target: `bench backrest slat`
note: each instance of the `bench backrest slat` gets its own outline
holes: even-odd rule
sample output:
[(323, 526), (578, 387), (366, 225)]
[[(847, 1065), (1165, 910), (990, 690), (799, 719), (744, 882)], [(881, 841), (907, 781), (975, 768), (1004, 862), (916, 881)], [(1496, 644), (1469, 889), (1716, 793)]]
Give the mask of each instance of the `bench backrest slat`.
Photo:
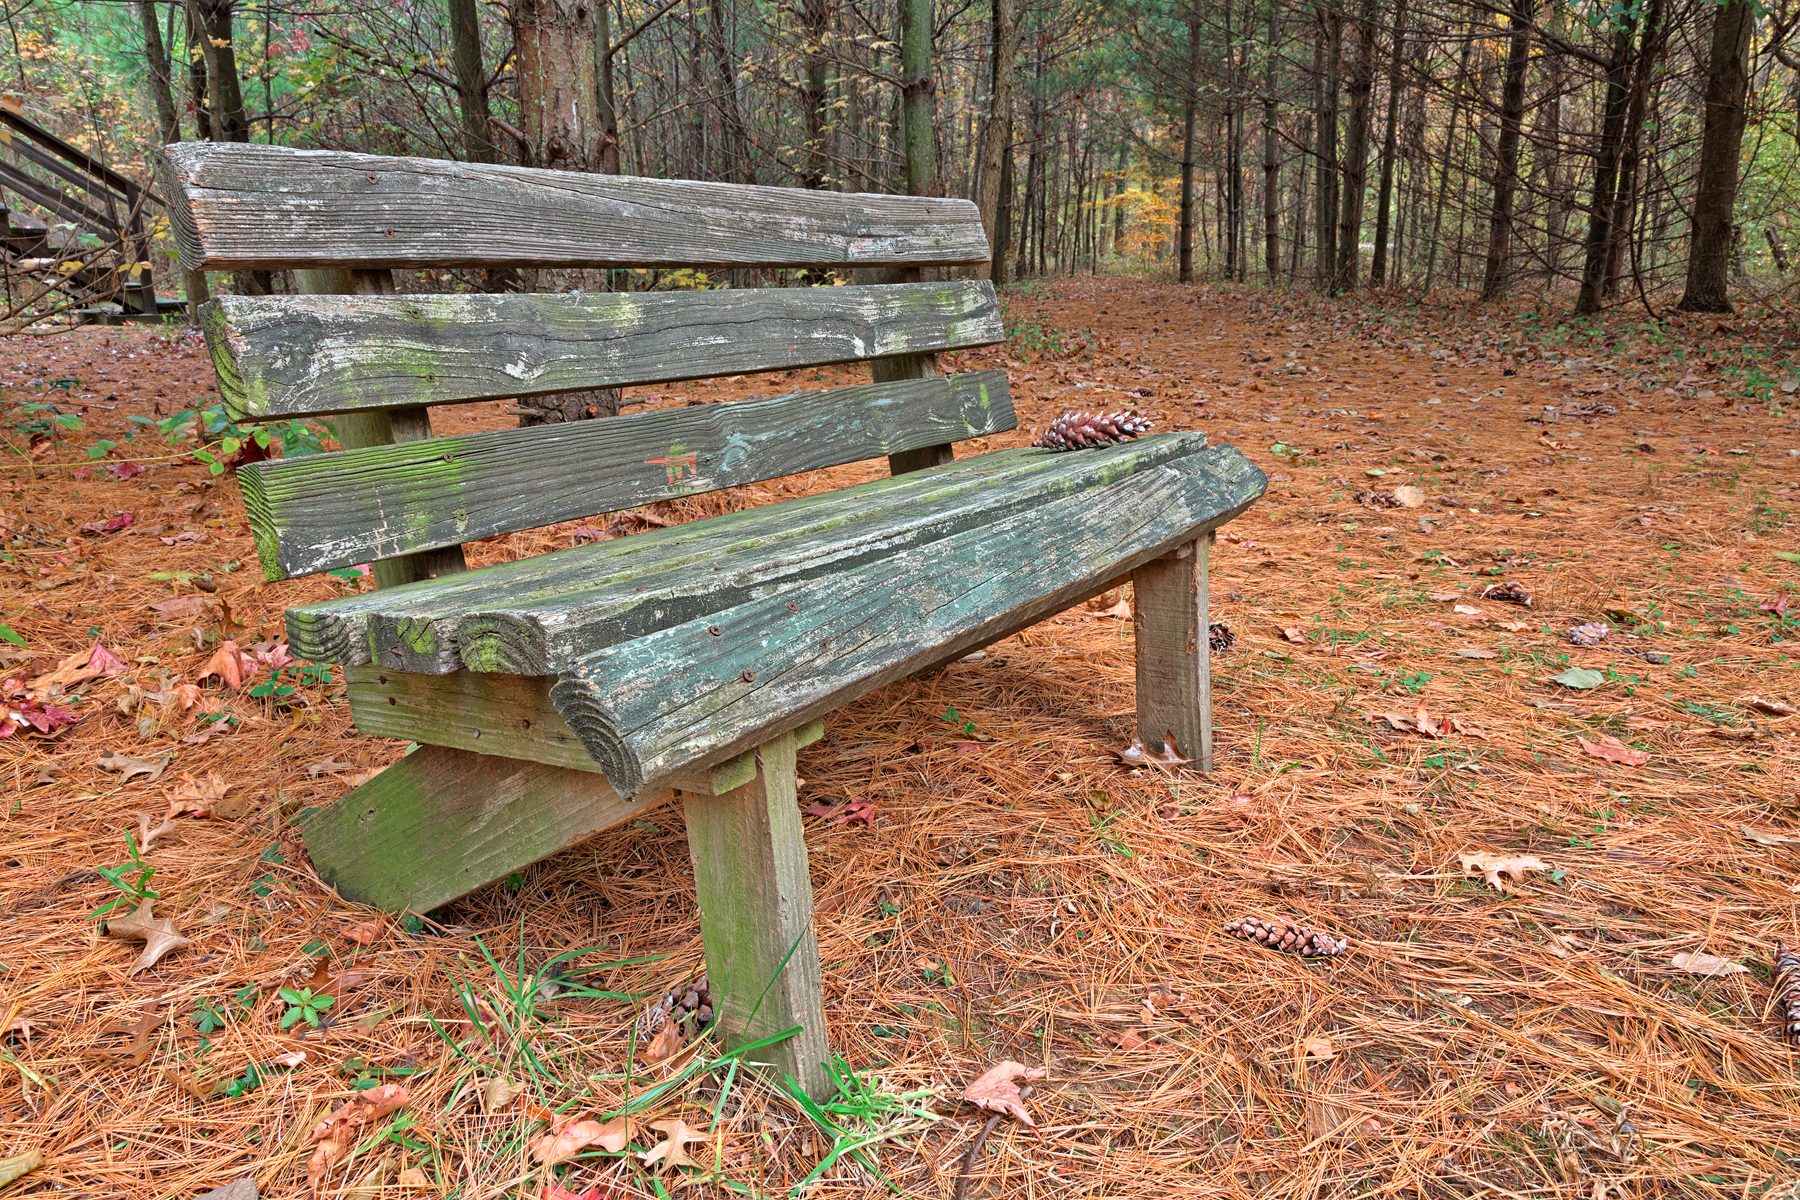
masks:
[(202, 310), (222, 397), (233, 415), (260, 418), (437, 404), (632, 385), (839, 363), (895, 355), (963, 349), (1005, 341), (1004, 326), (992, 285), (985, 280), (891, 285), (591, 294), (222, 297)]
[(264, 574), (272, 580), (376, 560), (923, 447), (1011, 430), (1015, 421), (1004, 372), (988, 371), (648, 412), (616, 418), (440, 438), (251, 464), (238, 473)]
[(856, 267), (978, 263), (989, 255), (977, 208), (967, 200), (805, 191), (798, 189), (599, 175), (236, 143), (187, 142), (165, 147), (164, 190), (183, 264), (188, 270), (563, 266), (586, 267)]

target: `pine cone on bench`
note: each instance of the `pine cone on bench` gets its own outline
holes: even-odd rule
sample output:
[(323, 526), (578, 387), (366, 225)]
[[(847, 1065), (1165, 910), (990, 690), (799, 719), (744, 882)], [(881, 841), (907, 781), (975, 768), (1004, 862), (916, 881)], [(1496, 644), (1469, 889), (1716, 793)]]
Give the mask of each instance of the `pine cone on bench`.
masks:
[(1254, 941), (1273, 949), (1294, 953), (1303, 957), (1333, 957), (1343, 955), (1348, 949), (1348, 939), (1335, 939), (1327, 934), (1299, 925), (1287, 922), (1273, 922), (1246, 916), (1224, 926), (1224, 931), (1239, 939)]
[(703, 973), (684, 987), (671, 990), (647, 1007), (638, 1022), (638, 1036), (640, 1043), (648, 1043), (671, 1018), (678, 1023), (692, 1021), (694, 1031), (711, 1024), (714, 1014), (714, 1006), (707, 975)]
[(1119, 411), (1111, 413), (1090, 413), (1068, 412), (1052, 421), (1043, 434), (1033, 445), (1057, 451), (1074, 450), (1130, 440), (1153, 427), (1151, 421), (1134, 413)]

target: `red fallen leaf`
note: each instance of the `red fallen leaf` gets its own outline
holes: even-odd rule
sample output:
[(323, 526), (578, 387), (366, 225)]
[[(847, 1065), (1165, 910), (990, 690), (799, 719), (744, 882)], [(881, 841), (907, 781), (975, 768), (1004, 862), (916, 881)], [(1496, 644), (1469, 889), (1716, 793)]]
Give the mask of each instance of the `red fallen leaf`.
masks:
[(307, 1176), (315, 1197), (321, 1193), (325, 1179), (334, 1164), (345, 1155), (364, 1130), (374, 1122), (408, 1103), (410, 1098), (405, 1089), (397, 1084), (382, 1084), (362, 1092), (339, 1108), (313, 1128), (310, 1136), (316, 1147), (308, 1163)]
[(558, 1184), (551, 1184), (545, 1194), (545, 1200), (609, 1200), (611, 1193), (602, 1191), (598, 1185), (579, 1193), (569, 1191)]
[(963, 741), (954, 743), (953, 747), (956, 753), (963, 754), (981, 754), (982, 748), (979, 743)]
[(265, 643), (256, 644), (249, 648), (250, 655), (259, 663), (266, 667), (272, 672), (278, 671), (294, 662), (287, 643)]
[(112, 463), (107, 463), (105, 469), (108, 475), (120, 480), (127, 480), (145, 472), (146, 468), (135, 462), (127, 461)]
[(0, 707), (0, 738), (7, 737), (21, 728), (28, 727), (36, 729), (40, 733), (47, 734), (82, 720), (82, 714), (72, 709), (55, 705), (44, 705), (26, 698), (14, 706)]
[(840, 825), (859, 820), (864, 821), (869, 829), (873, 829), (880, 810), (880, 803), (871, 799), (832, 805), (820, 802), (802, 809), (803, 814), (829, 818), (831, 824)]
[(1624, 765), (1639, 766), (1646, 765), (1652, 756), (1647, 752), (1629, 748), (1612, 736), (1602, 736), (1597, 744), (1577, 735), (1577, 740), (1587, 754), (1600, 759)]
[(1011, 1059), (997, 1064), (968, 1086), (961, 1098), (985, 1110), (1014, 1117), (1030, 1128), (1036, 1127), (1024, 1106), (1017, 1080), (1039, 1080), (1048, 1074), (1044, 1067), (1028, 1067)]
[(100, 534), (117, 532), (128, 527), (133, 523), (135, 516), (135, 511), (124, 511), (104, 522), (96, 522), (78, 527), (78, 532), (90, 534)]
[(185, 531), (172, 537), (159, 537), (162, 544), (170, 546), (203, 544), (209, 540), (208, 535), (203, 532), (193, 531)]
[(1150, 1043), (1142, 1037), (1136, 1027), (1129, 1027), (1112, 1040), (1118, 1045), (1121, 1050), (1132, 1051), (1141, 1049)]
[(55, 669), (32, 680), (28, 686), (33, 691), (42, 691), (52, 688), (66, 689), (75, 685), (100, 676), (122, 674), (127, 668), (122, 659), (97, 641), (89, 649), (75, 652), (61, 661)]
[(1776, 600), (1772, 602), (1764, 602), (1759, 605), (1759, 611), (1769, 612), (1777, 614), (1785, 614), (1790, 597), (1784, 593)]

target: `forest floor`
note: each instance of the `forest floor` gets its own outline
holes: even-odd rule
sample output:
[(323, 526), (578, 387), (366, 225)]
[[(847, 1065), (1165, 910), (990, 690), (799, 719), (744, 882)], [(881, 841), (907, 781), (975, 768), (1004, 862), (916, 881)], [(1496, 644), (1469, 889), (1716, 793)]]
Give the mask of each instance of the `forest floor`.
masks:
[[(902, 1195), (951, 1197), (985, 1119), (957, 1095), (998, 1059), (1048, 1068), (1026, 1100), (1037, 1129), (1004, 1120), (975, 1155), (968, 1195), (1800, 1196), (1800, 1058), (1781, 1041), (1771, 961), (1777, 941), (1800, 942), (1800, 534), (1800, 409), (1792, 403), (1794, 328), (1778, 318), (1616, 319), (1588, 330), (1542, 312), (1345, 301), (1099, 278), (1014, 293), (1012, 344), (952, 364), (1011, 370), (1024, 442), (1063, 408), (1130, 407), (1239, 447), (1270, 474), (1268, 497), (1221, 532), (1212, 561), (1213, 614), (1236, 638), (1213, 662), (1218, 750), (1212, 774), (1128, 770), (1113, 754), (1135, 731), (1129, 590), (1056, 617), (945, 671), (890, 686), (834, 714), (800, 761), (802, 805), (868, 802), (863, 821), (806, 818), (832, 1044), (873, 1092), (838, 1115)], [(0, 346), (4, 622), (24, 644), (0, 647), (9, 708), (44, 724), (0, 739), (0, 1157), (43, 1152), (10, 1195), (186, 1197), (249, 1175), (267, 1196), (306, 1196), (315, 1122), (373, 1083), (409, 1092), (324, 1178), (330, 1196), (782, 1194), (820, 1166), (833, 1141), (789, 1102), (711, 1064), (707, 1040), (647, 1064), (631, 1033), (644, 1001), (696, 973), (702, 952), (679, 808), (657, 810), (429, 915), (386, 919), (320, 887), (292, 821), (400, 755), (401, 744), (355, 738), (340, 685), (287, 668), (288, 695), (261, 695), (288, 605), (365, 586), (355, 577), (260, 583), (236, 485), (139, 423), (212, 402), (210, 366), (196, 334), (93, 328)], [(124, 893), (106, 878), (147, 830), (156, 915), (186, 938), (133, 975), (140, 943), (104, 935), (92, 913)], [(526, 1150), (551, 1112), (607, 1118), (630, 1100), (630, 1146), (546, 1170)], [(868, 463), (597, 524), (612, 533), (874, 476)], [(1343, 957), (1310, 962), (1229, 937), (1220, 926), (1242, 915), (1301, 922), (1350, 941)], [(835, 371), (658, 389), (653, 404), (787, 390)], [(477, 564), (522, 556), (597, 534), (561, 526), (473, 546)], [(847, 1156), (827, 1163), (815, 1194), (884, 1194), (882, 1179)], [(252, 655), (242, 691), (200, 674), (227, 638)], [(438, 413), (440, 430), (511, 424), (499, 404)], [(1546, 406), (1614, 405), (1617, 415), (1540, 420)], [(538, 988), (554, 955), (583, 950), (565, 977)], [(1530, 607), (1481, 596), (1492, 584), (1519, 585)], [(1571, 627), (1607, 624), (1598, 646), (1572, 645)], [(1369, 507), (1408, 484), (1418, 507)]]

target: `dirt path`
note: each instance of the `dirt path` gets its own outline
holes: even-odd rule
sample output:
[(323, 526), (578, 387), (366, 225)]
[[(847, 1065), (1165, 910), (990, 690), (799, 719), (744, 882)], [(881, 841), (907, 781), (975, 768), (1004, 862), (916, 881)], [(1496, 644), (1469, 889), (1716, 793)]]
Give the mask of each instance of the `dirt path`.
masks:
[[(874, 801), (872, 823), (808, 822), (834, 1046), (892, 1091), (957, 1090), (1001, 1057), (1051, 1067), (1029, 1102), (1041, 1135), (1004, 1125), (985, 1145), (970, 1195), (1397, 1192), (1743, 1195), (1793, 1177), (1800, 1077), (1772, 1022), (1773, 944), (1800, 941), (1800, 717), (1800, 563), (1800, 445), (1783, 324), (1710, 318), (1658, 329), (1623, 317), (1598, 339), (1535, 316), (1345, 304), (1085, 279), (1013, 299), (1014, 343), (956, 365), (1009, 367), (1024, 428), (990, 446), (1020, 444), (1063, 408), (1130, 407), (1240, 447), (1270, 474), (1269, 496), (1219, 537), (1213, 612), (1236, 636), (1215, 664), (1219, 767), (1210, 777), (1127, 772), (1110, 755), (1133, 728), (1129, 596), (1066, 613), (941, 674), (891, 687), (836, 714), (801, 763), (803, 804)], [(225, 635), (272, 657), (284, 606), (362, 586), (352, 578), (260, 584), (236, 489), (145, 425), (212, 399), (205, 352), (192, 337), (86, 330), (5, 346), (4, 623), (28, 644), (0, 648), (15, 712), (26, 682), (100, 643), (118, 667), (52, 698), (82, 720), (0, 739), (8, 790), (0, 841), (0, 1157), (42, 1148), (48, 1162), (7, 1194), (186, 1196), (249, 1173), (269, 1196), (305, 1195), (310, 1123), (361, 1085), (403, 1082), (413, 1125), (335, 1169), (331, 1187), (422, 1169), (430, 1196), (539, 1185), (523, 1149), (538, 1107), (606, 1113), (671, 1066), (626, 1065), (636, 1004), (547, 993), (525, 1019), (504, 978), (583, 946), (592, 987), (647, 995), (686, 979), (701, 954), (678, 810), (660, 810), (419, 921), (381, 922), (319, 889), (290, 823), (402, 749), (353, 737), (339, 687), (290, 674), (285, 706), (198, 677)], [(715, 1144), (724, 1180), (770, 1195), (812, 1171), (826, 1146), (803, 1116), (735, 1083)], [(121, 894), (93, 870), (126, 862), (125, 837), (187, 808), (150, 849), (156, 910), (192, 941), (132, 976), (139, 944), (100, 936), (89, 913)], [(944, 1103), (949, 1120), (906, 1119), (880, 1163), (907, 1195), (947, 1195), (981, 1121)], [(1314, 965), (1227, 937), (1220, 925), (1242, 915), (1300, 921), (1351, 942), (1344, 958)], [(600, 1157), (570, 1169), (564, 1194), (653, 1195), (653, 1167)], [(872, 477), (872, 464), (754, 488), (666, 515), (678, 518)], [(657, 405), (819, 385), (803, 373), (654, 390)], [(635, 1147), (657, 1144), (649, 1120), (676, 1114), (705, 1129), (716, 1086), (690, 1079), (642, 1116)], [(325, 1032), (281, 1028), (284, 985), (333, 996)], [(480, 545), (478, 564), (570, 544), (563, 526)], [(449, 432), (511, 423), (499, 404), (439, 414)], [(1537, 860), (1497, 890), (1464, 857)], [(33, 451), (49, 403), (84, 422)], [(876, 1194), (881, 1184), (834, 1166), (825, 1192)], [(1562, 405), (1613, 405), (1617, 415), (1536, 419)], [(497, 1076), (522, 1088), (484, 1113), (482, 1091)], [(103, 770), (104, 753), (141, 760), (159, 775)], [(1529, 608), (1480, 595), (1510, 584), (1532, 597)], [(1569, 629), (1600, 622), (1605, 640), (1581, 648)], [(1686, 953), (1725, 960), (1698, 975)]]

